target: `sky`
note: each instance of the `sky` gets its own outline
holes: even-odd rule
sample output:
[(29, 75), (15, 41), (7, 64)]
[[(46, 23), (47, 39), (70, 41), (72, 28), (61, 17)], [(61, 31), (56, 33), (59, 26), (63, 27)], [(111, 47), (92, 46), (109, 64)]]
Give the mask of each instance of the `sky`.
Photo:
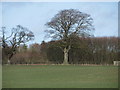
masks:
[(16, 27), (16, 25), (21, 25), (24, 27), (26, 27), (33, 32), (35, 36), (35, 40), (30, 43), (41, 43), (43, 40), (48, 41), (51, 39), (45, 38), (45, 34), (44, 30), (45, 30), (48, 28), (44, 25), (49, 21), (50, 21), (52, 17), (60, 11), (66, 9), (77, 9), (85, 13), (90, 14), (94, 21), (94, 23), (93, 24), (95, 29), (94, 34), (95, 37), (113, 36), (118, 36), (118, 3), (116, 2), (1, 2), (0, 5), (0, 23), (0, 27), (5, 26), (9, 31), (8, 30), (8, 35), (11, 28)]

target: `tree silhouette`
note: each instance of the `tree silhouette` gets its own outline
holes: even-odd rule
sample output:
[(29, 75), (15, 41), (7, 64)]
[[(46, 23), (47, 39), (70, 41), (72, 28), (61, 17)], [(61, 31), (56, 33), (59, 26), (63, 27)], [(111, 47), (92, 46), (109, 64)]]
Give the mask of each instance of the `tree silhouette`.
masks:
[(5, 32), (6, 30), (5, 26), (4, 28), (3, 26), (1, 31), (2, 33), (2, 38), (1, 36), (2, 40), (2, 43), (3, 53), (7, 55), (8, 63), (9, 65), (10, 63), (10, 59), (14, 56), (12, 55), (16, 54), (17, 49), (20, 45), (20, 44), (24, 43), (23, 44), (27, 42), (29, 42), (29, 41), (34, 39), (34, 35), (33, 32), (32, 32), (26, 28), (21, 26), (22, 25), (17, 25), (17, 27), (16, 28), (12, 28), (11, 35), (7, 37), (5, 36), (7, 36)]
[[(62, 40), (62, 49), (64, 53), (64, 62), (62, 63), (67, 64), (68, 64), (68, 53), (71, 48), (71, 42), (72, 44), (71, 39), (73, 39), (69, 37), (73, 36), (84, 37), (88, 37), (92, 35), (91, 31), (95, 29), (94, 28), (92, 24), (93, 22), (93, 20), (90, 15), (79, 11), (80, 10), (72, 9), (65, 9), (67, 10), (63, 10), (61, 11), (52, 18), (51, 21), (47, 22), (46, 25), (47, 27), (48, 25), (48, 29), (44, 31), (47, 32), (47, 36), (49, 36), (53, 38), (54, 39), (58, 39)], [(61, 48), (61, 45), (60, 46)]]

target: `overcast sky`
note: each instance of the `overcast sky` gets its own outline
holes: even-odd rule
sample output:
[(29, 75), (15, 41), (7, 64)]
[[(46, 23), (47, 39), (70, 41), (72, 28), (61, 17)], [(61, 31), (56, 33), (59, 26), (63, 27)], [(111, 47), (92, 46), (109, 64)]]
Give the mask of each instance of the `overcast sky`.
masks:
[(58, 13), (58, 11), (65, 9), (76, 9), (80, 10), (80, 11), (85, 13), (90, 14), (94, 21), (94, 24), (93, 22), (95, 29), (94, 34), (96, 37), (107, 36), (117, 36), (118, 34), (118, 3), (116, 2), (99, 2), (101, 3), (95, 2), (74, 2), (76, 3), (70, 2), (33, 2), (5, 2), (1, 4), (0, 5), (1, 6), (2, 4), (2, 9), (0, 8), (2, 11), (0, 15), (0, 20), (2, 14), (2, 22), (0, 22), (0, 26), (6, 26), (8, 30), (9, 30), (19, 24), (25, 27), (26, 27), (32, 31), (35, 35), (35, 39), (33, 43), (42, 43), (40, 42), (44, 40), (47, 41), (48, 39), (43, 37), (45, 36), (44, 30), (46, 29), (45, 24), (46, 22), (50, 21), (51, 18), (55, 16), (54, 15)]

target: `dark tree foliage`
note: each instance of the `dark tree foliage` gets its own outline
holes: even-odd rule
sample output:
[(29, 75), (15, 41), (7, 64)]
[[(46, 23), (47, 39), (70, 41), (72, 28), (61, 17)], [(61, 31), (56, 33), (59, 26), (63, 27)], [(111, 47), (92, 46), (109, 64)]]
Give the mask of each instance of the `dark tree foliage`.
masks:
[(59, 64), (63, 63), (63, 54), (62, 50), (58, 47), (57, 48), (57, 44), (61, 41), (55, 42), (54, 41), (49, 43), (48, 42), (47, 53), (47, 58), (48, 58), (50, 62), (57, 64)]
[[(74, 47), (70, 49), (69, 54), (69, 63), (72, 64), (113, 64), (113, 61), (117, 61), (119, 60), (118, 55), (119, 51), (118, 50), (118, 38), (116, 37), (103, 37), (97, 38), (98, 37), (94, 38), (80, 38), (78, 39), (77, 37), (76, 42), (74, 38), (73, 44), (75, 42), (74, 46), (75, 45), (80, 47)], [(48, 48), (49, 52), (47, 52), (49, 56), (47, 57), (49, 61), (53, 60), (55, 64), (56, 63), (56, 59), (60, 58), (58, 59), (62, 61), (58, 61), (61, 62), (63, 61), (63, 56), (62, 58), (63, 53), (61, 49), (58, 48), (56, 44), (60, 43), (60, 41), (53, 41), (48, 44), (51, 44), (52, 48), (53, 49), (49, 48), (51, 49)], [(60, 57), (58, 57), (58, 55), (59, 53)]]
[[(87, 38), (83, 38), (75, 37), (77, 38), (72, 38), (74, 47), (71, 48), (69, 52), (69, 61), (67, 61), (71, 64), (105, 64), (113, 64), (113, 61), (119, 61), (119, 55), (118, 57), (119, 50), (119, 46), (118, 42), (119, 38), (115, 37), (101, 37)], [(64, 59), (63, 55), (64, 55), (63, 51), (58, 46), (61, 42), (61, 40), (57, 40), (57, 41), (44, 42), (44, 41), (40, 44), (35, 43), (35, 44), (30, 45), (30, 47), (25, 48), (23, 44), (23, 46), (19, 46), (21, 47), (18, 53), (17, 51), (16, 53), (11, 59), (11, 63), (16, 64), (60, 64), (62, 63)]]

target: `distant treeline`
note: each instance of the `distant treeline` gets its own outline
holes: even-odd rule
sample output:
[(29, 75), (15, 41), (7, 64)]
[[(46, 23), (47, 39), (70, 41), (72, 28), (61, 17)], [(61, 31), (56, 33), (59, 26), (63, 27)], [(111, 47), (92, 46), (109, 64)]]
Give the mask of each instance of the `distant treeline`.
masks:
[[(75, 40), (71, 43), (74, 43), (75, 46), (72, 47), (69, 52), (69, 63), (72, 64), (113, 64), (113, 61), (120, 61), (119, 55), (119, 46), (118, 42), (119, 38), (115, 37), (95, 37), (93, 38), (80, 38), (76, 40)], [(64, 55), (62, 50), (58, 45), (58, 43), (61, 41), (59, 40), (57, 41), (44, 42), (44, 41), (40, 44), (36, 43), (29, 46), (29, 47), (26, 45), (25, 44), (18, 47), (16, 54), (12, 57), (11, 62), (11, 64), (62, 64), (63, 62)], [(2, 52), (2, 56), (3, 60), (2, 63), (5, 64), (7, 63), (7, 56), (4, 52), (4, 49)], [(8, 49), (7, 51), (9, 51)]]

